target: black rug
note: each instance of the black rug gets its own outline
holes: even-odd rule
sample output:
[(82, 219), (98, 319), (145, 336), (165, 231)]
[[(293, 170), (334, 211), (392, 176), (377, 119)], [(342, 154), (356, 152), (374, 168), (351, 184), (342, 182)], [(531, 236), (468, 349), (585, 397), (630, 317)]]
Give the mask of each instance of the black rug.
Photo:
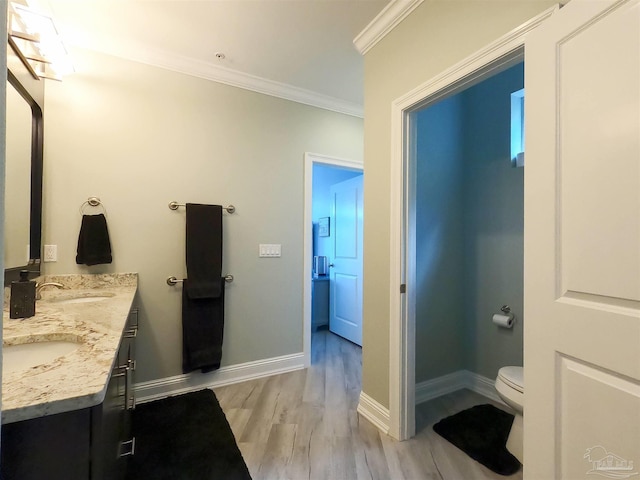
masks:
[(496, 473), (503, 475), (512, 475), (520, 469), (520, 463), (506, 448), (506, 444), (514, 416), (488, 404), (472, 407), (440, 421), (433, 426), (433, 430), (474, 459)]
[(251, 480), (249, 472), (238, 448), (232, 431), (213, 391), (208, 389), (163, 399), (139, 405), (135, 409), (133, 417), (133, 429), (136, 440), (135, 454), (131, 459), (128, 471), (128, 480)]

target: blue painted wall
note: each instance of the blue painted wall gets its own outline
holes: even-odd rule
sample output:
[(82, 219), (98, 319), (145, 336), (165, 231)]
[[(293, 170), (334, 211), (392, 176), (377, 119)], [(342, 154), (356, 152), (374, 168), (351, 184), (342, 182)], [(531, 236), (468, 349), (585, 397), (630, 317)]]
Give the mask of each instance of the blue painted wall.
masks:
[[(455, 96), (440, 102), (418, 113), (416, 216), (416, 265), (417, 269), (416, 340), (416, 382), (423, 382), (464, 368), (489, 378), (495, 378), (498, 369), (505, 365), (522, 365), (523, 191), (524, 168), (512, 168), (510, 161), (510, 94), (523, 86), (523, 65), (518, 65)], [(500, 329), (491, 322), (492, 314), (498, 312), (503, 304), (509, 304), (519, 318), (513, 330)]]
[(420, 381), (441, 376), (465, 368), (463, 349), (460, 345), (464, 334), (464, 316), (463, 283), (464, 267), (463, 236), (463, 186), (461, 181), (463, 160), (463, 104), (461, 95), (456, 95), (440, 102), (419, 113), (417, 142), (416, 239), (417, 300), (416, 305), (416, 380)]

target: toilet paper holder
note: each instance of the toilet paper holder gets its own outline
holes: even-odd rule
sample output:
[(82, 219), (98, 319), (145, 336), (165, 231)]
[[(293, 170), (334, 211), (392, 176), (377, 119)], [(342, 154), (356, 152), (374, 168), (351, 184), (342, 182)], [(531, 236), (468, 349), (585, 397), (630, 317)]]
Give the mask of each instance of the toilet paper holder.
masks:
[(511, 308), (507, 305), (503, 305), (500, 309), (502, 313), (497, 313), (492, 316), (492, 322), (498, 326), (502, 328), (506, 328), (508, 329), (512, 328), (515, 321), (515, 315), (511, 312)]

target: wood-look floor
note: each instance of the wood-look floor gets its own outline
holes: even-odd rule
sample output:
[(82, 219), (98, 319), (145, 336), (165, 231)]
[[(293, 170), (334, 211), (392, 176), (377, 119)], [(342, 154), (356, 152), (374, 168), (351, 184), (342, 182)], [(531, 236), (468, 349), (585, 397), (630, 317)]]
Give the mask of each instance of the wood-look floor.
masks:
[[(435, 433), (430, 427), (440, 419), (477, 404), (494, 402), (471, 391), (462, 390), (419, 405), (416, 409), (416, 437), (404, 442), (398, 442), (383, 434), (375, 427), (356, 413), (360, 390), (361, 368), (361, 348), (327, 331), (314, 332), (312, 340), (312, 366), (308, 369), (219, 388), (215, 392), (226, 415), (253, 479), (330, 480), (371, 479), (440, 479), (449, 480), (506, 478), (492, 472), (469, 457)], [(509, 478), (519, 480), (523, 477), (521, 471)]]

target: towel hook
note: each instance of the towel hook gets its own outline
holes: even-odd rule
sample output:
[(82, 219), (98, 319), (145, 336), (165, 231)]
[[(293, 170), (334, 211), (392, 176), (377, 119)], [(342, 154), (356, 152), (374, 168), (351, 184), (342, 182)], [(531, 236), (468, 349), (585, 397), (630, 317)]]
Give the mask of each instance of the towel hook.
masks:
[[(175, 202), (177, 201), (173, 201), (168, 204), (168, 207), (172, 210), (176, 210), (180, 207), (185, 207), (186, 205), (187, 204), (182, 204)], [(230, 205), (226, 207), (221, 207), (228, 212), (230, 214), (234, 214), (236, 209), (234, 205)]]
[[(166, 281), (167, 285), (171, 286), (175, 286), (178, 283), (180, 283), (184, 281), (180, 279), (178, 279), (174, 276), (169, 276)], [(224, 276), (224, 278), (226, 283), (231, 283), (235, 280), (234, 279), (233, 275), (229, 274), (228, 274)]]
[(81, 204), (80, 209), (80, 214), (83, 215), (85, 214), (84, 209), (87, 206), (96, 207), (100, 206), (103, 210), (103, 212), (106, 217), (107, 212), (105, 207), (102, 203), (100, 199), (100, 198), (93, 196), (89, 197), (86, 201)]

